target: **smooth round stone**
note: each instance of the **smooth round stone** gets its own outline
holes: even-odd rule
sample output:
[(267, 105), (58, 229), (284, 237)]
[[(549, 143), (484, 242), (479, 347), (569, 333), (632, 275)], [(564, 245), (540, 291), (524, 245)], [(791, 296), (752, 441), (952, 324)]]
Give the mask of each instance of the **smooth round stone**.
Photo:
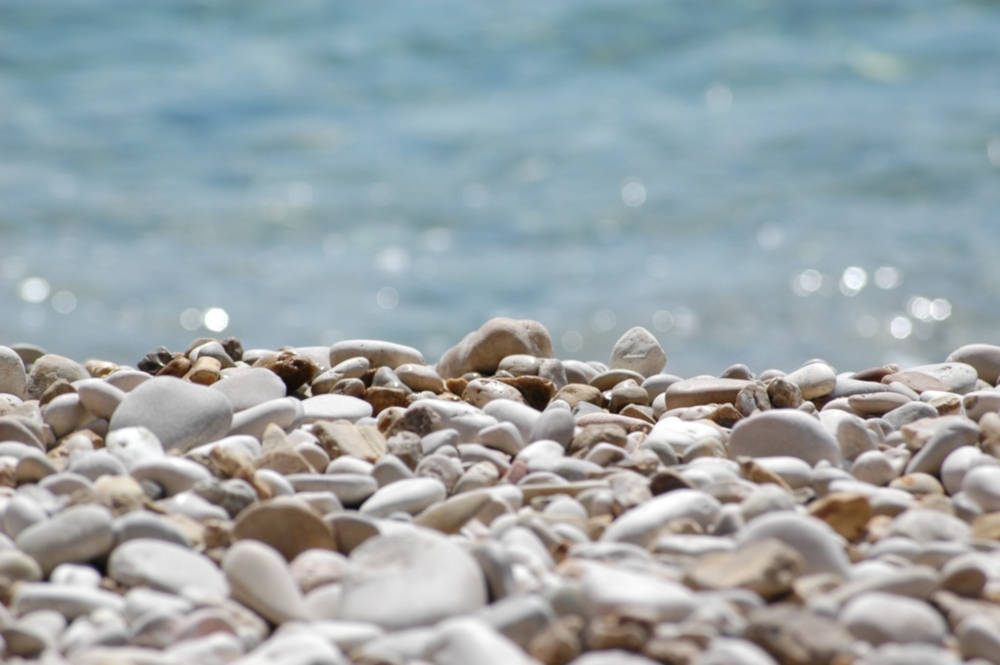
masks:
[(419, 525), (434, 529), (443, 533), (455, 533), (465, 524), (479, 513), (491, 500), (490, 493), (481, 491), (457, 494), (442, 502), (431, 505), (418, 514), (414, 522)]
[(267, 545), (254, 540), (242, 540), (233, 544), (222, 558), (222, 568), (232, 591), (232, 596), (271, 622), (278, 624), (294, 620), (305, 620), (310, 618), (301, 593), (285, 560), (279, 552)]
[[(377, 483), (378, 487), (383, 487), (397, 481), (414, 477), (413, 471), (399, 458), (395, 455), (391, 454), (387, 454), (382, 457), (374, 466), (370, 473)], [(326, 473), (332, 473), (328, 468)]]
[(986, 512), (995, 512), (1000, 511), (1000, 466), (993, 464), (985, 464), (971, 469), (965, 473), (961, 483), (961, 490)]
[(365, 417), (372, 415), (372, 406), (364, 400), (345, 395), (331, 394), (323, 394), (305, 399), (301, 402), (304, 413), (304, 423), (311, 423), (320, 420), (347, 420), (353, 422)]
[(234, 412), (239, 412), (251, 407), (273, 400), (283, 398), (286, 394), (286, 386), (277, 374), (266, 368), (260, 367), (248, 367), (225, 373), (222, 379), (210, 385), (212, 389), (222, 393), (230, 402)]
[(189, 490), (200, 482), (209, 481), (213, 476), (207, 468), (196, 462), (182, 457), (165, 456), (151, 458), (134, 464), (130, 471), (131, 476), (138, 481), (152, 481), (161, 486), (168, 496)]
[(296, 491), (328, 491), (333, 493), (345, 507), (354, 507), (358, 506), (375, 493), (378, 488), (377, 482), (372, 476), (352, 473), (318, 474), (303, 473), (290, 475), (285, 477)]
[(900, 393), (891, 391), (884, 391), (854, 395), (847, 398), (849, 406), (856, 411), (865, 415), (881, 415), (910, 402), (910, 398)]
[(447, 350), (441, 357), (436, 367), (438, 374), (443, 378), (459, 377), (468, 372), (479, 372), (486, 375), (493, 374), (502, 360), (509, 355), (524, 354), (544, 358), (552, 358), (551, 337), (542, 324), (536, 321), (525, 319), (519, 320), (503, 317), (496, 317), (487, 321), (477, 330), (469, 333), (455, 346)]
[(76, 382), (74, 386), (82, 404), (92, 414), (100, 418), (109, 419), (124, 398), (126, 392), (102, 379), (93, 378)]
[(797, 504), (793, 496), (779, 486), (771, 483), (767, 483), (756, 487), (740, 504), (740, 512), (745, 522), (749, 521), (760, 515), (781, 510), (794, 510)]
[(339, 473), (372, 474), (376, 466), (367, 460), (345, 455), (343, 455), (334, 459), (327, 464), (325, 471), (326, 474)]
[(435, 665), (466, 665), (473, 663), (480, 665), (535, 665), (539, 662), (527, 655), (519, 645), (494, 629), (480, 619), (468, 617), (447, 620), (437, 627), (434, 639), (428, 650), (432, 653)]
[(942, 644), (947, 632), (947, 625), (939, 613), (924, 602), (898, 595), (879, 592), (869, 592), (860, 595), (848, 602), (839, 614), (839, 621), (857, 638), (876, 646), (888, 643), (919, 643)]
[(322, 586), (332, 584), (339, 583), (347, 564), (347, 558), (339, 552), (322, 549), (312, 549), (301, 552), (290, 564), (290, 570), (300, 589), (305, 593)]
[(515, 459), (524, 463), (531, 470), (548, 470), (549, 467), (564, 456), (565, 450), (562, 445), (554, 441), (546, 441), (537, 441), (527, 446), (518, 453)]
[(939, 473), (941, 465), (946, 457), (955, 450), (964, 446), (973, 446), (978, 442), (979, 434), (979, 429), (976, 424), (961, 416), (950, 416), (937, 419), (933, 426), (933, 432), (930, 437), (914, 455), (906, 466), (906, 473), (914, 473), (921, 472), (933, 474)]
[(731, 456), (765, 457), (772, 456), (794, 456), (812, 465), (824, 459), (834, 464), (840, 464), (841, 453), (837, 442), (816, 418), (800, 411), (791, 409), (776, 409), (762, 412), (739, 421), (732, 430), (728, 445)]
[(229, 436), (238, 435), (249, 435), (259, 439), (263, 438), (265, 430), (272, 423), (283, 430), (287, 430), (302, 422), (304, 415), (304, 403), (295, 398), (283, 397), (254, 405), (236, 413), (233, 417), (229, 432)]
[(54, 610), (71, 620), (77, 617), (101, 610), (109, 610), (120, 615), (125, 607), (125, 600), (120, 594), (84, 586), (68, 584), (55, 584), (39, 582), (23, 582), (14, 586), (11, 607), (15, 614), (20, 615), (39, 610)]
[(28, 396), (34, 399), (40, 398), (47, 388), (59, 379), (64, 380), (69, 383), (79, 380), (90, 378), (89, 374), (83, 366), (68, 358), (55, 354), (45, 354), (33, 362), (28, 376), (27, 388)]
[(575, 430), (575, 420), (570, 410), (562, 408), (549, 408), (544, 411), (536, 421), (529, 434), (527, 441), (550, 440), (556, 441), (565, 447), (568, 447), (573, 438)]
[(697, 661), (699, 665), (777, 665), (776, 661), (768, 653), (752, 642), (746, 640), (720, 636), (713, 639), (706, 650), (702, 653)]
[(582, 606), (575, 608), (576, 612), (591, 618), (620, 615), (624, 613), (636, 613), (658, 622), (680, 622), (689, 617), (696, 608), (698, 603), (696, 595), (682, 585), (641, 567), (623, 566), (580, 559), (576, 559), (561, 566), (564, 575), (576, 581), (582, 594)]
[(2, 524), (4, 533), (11, 538), (15, 538), (25, 529), (35, 524), (43, 522), (47, 516), (44, 508), (28, 496), (21, 494), (15, 494), (7, 503), (2, 515)]
[(846, 578), (849, 573), (850, 563), (840, 537), (821, 520), (785, 511), (764, 514), (750, 521), (737, 536), (738, 546), (771, 538), (778, 540), (799, 552), (804, 561), (803, 574), (830, 573)]
[(340, 619), (369, 622), (393, 630), (433, 624), (443, 619), (471, 612), (487, 604), (486, 581), (479, 566), (470, 554), (454, 542), (425, 530), (408, 530), (399, 533), (372, 537), (353, 550), (342, 580), (343, 592), (338, 614)]
[(541, 417), (541, 413), (526, 404), (506, 399), (498, 399), (490, 402), (483, 408), (483, 412), (501, 422), (510, 422), (517, 427), (524, 441), (529, 442), (532, 430)]
[(113, 524), (113, 530), (117, 547), (128, 541), (138, 539), (155, 539), (187, 547), (189, 544), (185, 536), (171, 520), (154, 513), (142, 510), (130, 512), (117, 518)]
[(211, 520), (228, 520), (229, 516), (225, 509), (210, 502), (192, 491), (188, 490), (157, 502), (157, 507), (171, 515), (179, 514), (200, 522)]
[(617, 341), (612, 349), (608, 365), (609, 369), (625, 369), (637, 372), (645, 377), (653, 375), (662, 371), (667, 361), (667, 357), (654, 335), (640, 325), (626, 331)]
[(82, 505), (69, 508), (23, 530), (16, 539), (17, 548), (33, 557), (46, 574), (58, 564), (70, 562), (85, 562), (105, 554), (111, 549), (114, 541), (111, 512), (102, 506)]
[(0, 441), (25, 443), (43, 451), (45, 447), (42, 441), (41, 428), (41, 423), (35, 420), (11, 415), (6, 416), (0, 416)]
[(224, 395), (208, 387), (188, 382), (172, 377), (163, 376), (150, 379), (128, 393), (114, 413), (109, 423), (109, 433), (125, 427), (145, 426), (156, 436), (166, 450), (178, 448), (182, 453), (197, 446), (223, 437), (229, 430), (233, 415), (232, 406)]
[(423, 354), (418, 350), (408, 346), (380, 340), (357, 339), (337, 342), (330, 347), (329, 358), (329, 366), (335, 366), (347, 359), (358, 357), (365, 357), (373, 367), (387, 366), (393, 368), (406, 363), (425, 365)]
[(405, 363), (395, 367), (395, 374), (406, 386), (415, 391), (430, 391), (436, 393), (444, 392), (446, 388), (444, 380), (438, 375), (434, 368), (423, 364)]
[(24, 364), (19, 355), (9, 347), (0, 345), (0, 393), (13, 395), (24, 400), (27, 396), (27, 376)]
[(680, 380), (673, 383), (664, 391), (665, 405), (668, 410), (672, 409), (709, 404), (734, 403), (740, 390), (752, 383), (746, 380), (703, 376)]
[(125, 392), (130, 392), (141, 384), (150, 379), (151, 375), (145, 372), (130, 368), (123, 367), (114, 371), (103, 379), (109, 384)]
[[(57, 496), (70, 496), (77, 492), (90, 492), (94, 490), (94, 484), (88, 479), (77, 474), (64, 471), (47, 475), (38, 482), (39, 486)], [(22, 463), (31, 459), (26, 457), (22, 459)]]
[(233, 536), (238, 539), (254, 539), (265, 543), (274, 548), (290, 561), (303, 552), (314, 548), (325, 549), (336, 549), (336, 542), (328, 527), (317, 513), (301, 500), (291, 497), (280, 497), (255, 504), (240, 513), (233, 525)]
[(147, 428), (142, 426), (126, 427), (108, 433), (105, 439), (105, 450), (122, 462), (126, 469), (130, 470), (138, 464), (145, 461), (161, 458), (165, 453), (161, 443), (154, 433)]
[(970, 614), (960, 620), (955, 631), (962, 655), (968, 659), (979, 658), (988, 663), (996, 663), (1000, 648), (1000, 626), (995, 618), (977, 614)]
[(991, 413), (1000, 412), (1000, 391), (994, 390), (983, 390), (970, 392), (964, 395), (962, 399), (963, 408), (967, 417), (978, 422), (986, 413)]
[(188, 639), (167, 648), (163, 651), (164, 656), (171, 658), (180, 663), (223, 663), (234, 662), (243, 655), (242, 643), (237, 637), (220, 631), (199, 637)]
[(940, 475), (943, 486), (949, 495), (953, 495), (961, 490), (962, 483), (966, 474), (971, 470), (980, 466), (996, 466), (1000, 463), (993, 457), (983, 453), (977, 446), (963, 446), (953, 451), (946, 457), (941, 465)]
[(916, 542), (925, 544), (940, 541), (959, 543), (968, 540), (970, 533), (970, 526), (962, 520), (954, 516), (936, 510), (912, 508), (894, 518), (888, 530), (887, 535), (908, 537)]
[(404, 512), (415, 515), (426, 508), (445, 499), (447, 492), (443, 483), (435, 478), (419, 477), (395, 482), (379, 489), (360, 506), (360, 513), (375, 517), (385, 517), (396, 512)]
[(776, 474), (793, 489), (806, 486), (812, 482), (813, 470), (809, 464), (800, 458), (788, 456), (768, 456), (755, 458), (755, 462), (763, 468)]
[(14, 582), (20, 581), (35, 582), (41, 580), (43, 571), (34, 559), (21, 551), (14, 549), (0, 549), (0, 576)]
[(501, 422), (484, 428), (479, 431), (476, 438), (478, 442), (511, 456), (516, 456), (525, 446), (525, 441), (519, 429), (512, 422)]
[(102, 476), (109, 475), (124, 475), (128, 472), (121, 460), (106, 450), (97, 450), (81, 454), (74, 456), (67, 470), (81, 475), (93, 481)]
[(899, 475), (888, 456), (881, 451), (871, 450), (860, 454), (855, 460), (850, 469), (850, 473), (858, 480), (878, 486), (886, 486)]
[(201, 597), (225, 598), (230, 591), (223, 574), (211, 560), (187, 547), (157, 539), (139, 538), (123, 543), (114, 549), (108, 561), (108, 576), (126, 587), (146, 586), (180, 595), (196, 591)]
[(784, 378), (799, 387), (803, 400), (810, 400), (826, 396), (832, 393), (836, 386), (836, 374), (832, 367), (823, 362), (811, 362), (788, 374)]
[(42, 408), (43, 419), (52, 429), (56, 437), (62, 437), (76, 429), (77, 425), (86, 417), (87, 411), (81, 402), (78, 394), (72, 392), (57, 396)]
[(974, 343), (962, 346), (950, 353), (946, 360), (950, 362), (956, 362), (968, 364), (975, 369), (980, 379), (992, 385), (996, 385), (1000, 376), (1000, 346), (982, 343)]
[(917, 420), (924, 418), (934, 418), (938, 417), (939, 413), (937, 409), (929, 404), (921, 401), (911, 401), (884, 414), (883, 419), (890, 424), (893, 428), (898, 430), (905, 425)]
[[(26, 446), (28, 452), (18, 459), (15, 471), (15, 476), (19, 484), (26, 483), (39, 482), (50, 476), (58, 473), (57, 468), (49, 458), (39, 450), (30, 446)], [(12, 441), (10, 445), (16, 445)]]
[(462, 399), (466, 402), (480, 408), (484, 407), (491, 402), (497, 400), (503, 400), (517, 402), (523, 402), (523, 398), (520, 392), (513, 386), (500, 381), (486, 378), (477, 378), (470, 381), (462, 392)]
[(710, 495), (698, 490), (688, 490), (680, 489), (658, 496), (624, 513), (604, 530), (601, 540), (634, 543), (647, 547), (658, 537), (666, 524), (673, 520), (685, 518), (691, 519), (706, 528), (712, 524), (718, 515), (721, 508), (720, 502)]

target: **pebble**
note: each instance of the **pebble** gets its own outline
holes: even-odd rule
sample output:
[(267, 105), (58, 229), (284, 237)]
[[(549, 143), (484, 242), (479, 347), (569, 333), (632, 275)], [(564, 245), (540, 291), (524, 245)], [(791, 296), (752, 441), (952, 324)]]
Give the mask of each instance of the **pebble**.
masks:
[(279, 552), (266, 544), (253, 540), (240, 540), (233, 544), (224, 555), (221, 565), (233, 597), (268, 620), (276, 624), (297, 620), (305, 620), (310, 618), (301, 593), (285, 560)]
[(798, 552), (804, 561), (803, 574), (830, 573), (846, 578), (849, 574), (849, 560), (838, 535), (825, 523), (821, 520), (786, 511), (764, 514), (750, 521), (737, 537), (737, 541), (740, 546), (765, 539), (776, 539)]
[(663, 369), (667, 361), (667, 357), (656, 338), (646, 328), (636, 326), (626, 331), (617, 341), (613, 347), (608, 365), (609, 369), (627, 369), (638, 373), (645, 377), (660, 373)]
[(962, 346), (950, 353), (946, 360), (950, 362), (957, 362), (970, 365), (975, 369), (980, 379), (991, 385), (996, 385), (1000, 376), (1000, 346), (989, 344), (975, 343)]
[(282, 397), (260, 403), (246, 408), (234, 414), (228, 434), (229, 436), (248, 435), (262, 440), (268, 426), (272, 424), (283, 430), (288, 430), (302, 422), (305, 416), (305, 402), (289, 397)]
[(840, 612), (838, 619), (857, 639), (866, 641), (875, 647), (888, 643), (903, 644), (913, 643), (942, 644), (947, 631), (946, 623), (939, 613), (923, 602), (897, 595), (878, 592), (869, 592), (860, 595), (848, 602)]
[(972, 422), (961, 416), (945, 416), (931, 421), (932, 432), (927, 440), (911, 459), (906, 467), (906, 473), (912, 473), (921, 472), (935, 474), (939, 473), (943, 461), (949, 454), (960, 447), (976, 445), (979, 435), (979, 428)]
[(685, 490), (681, 489), (658, 496), (625, 513), (612, 523), (604, 532), (601, 539), (605, 541), (627, 542), (647, 546), (658, 536), (665, 525), (672, 520), (689, 519), (694, 521), (704, 528), (709, 527), (717, 517), (721, 508), (719, 501), (713, 497), (698, 490)]
[(326, 420), (330, 421), (343, 420), (354, 422), (372, 415), (372, 406), (364, 400), (345, 395), (325, 394), (308, 398), (301, 402), (304, 416), (303, 422), (310, 423)]
[(299, 498), (287, 497), (279, 497), (255, 504), (240, 513), (233, 524), (233, 536), (237, 539), (253, 539), (269, 545), (281, 553), (289, 562), (303, 552), (313, 548), (328, 549), (336, 549), (336, 542), (328, 527), (317, 513)]
[(233, 417), (232, 405), (226, 397), (211, 388), (186, 382), (173, 377), (154, 377), (128, 393), (114, 413), (109, 423), (109, 433), (127, 427), (144, 426), (154, 434), (166, 450), (177, 449), (184, 452), (201, 444), (221, 438), (228, 433)]
[(46, 574), (59, 564), (69, 562), (85, 562), (108, 553), (113, 546), (112, 515), (106, 508), (94, 505), (82, 505), (65, 509), (47, 520), (33, 524), (20, 532), (15, 540), (18, 549), (33, 557)]
[(445, 486), (441, 481), (435, 478), (417, 478), (400, 480), (378, 489), (361, 505), (359, 511), (363, 514), (375, 517), (385, 517), (397, 512), (404, 512), (414, 515), (434, 504), (444, 500), (447, 494)]
[(906, 369), (889, 375), (883, 378), (883, 382), (898, 381), (918, 393), (928, 390), (940, 390), (954, 393), (963, 394), (975, 388), (978, 377), (976, 369), (971, 365), (961, 362), (947, 362), (923, 365)]
[(121, 389), (102, 379), (93, 378), (75, 382), (74, 386), (82, 404), (92, 415), (109, 420), (127, 393)]
[(740, 421), (733, 427), (729, 441), (729, 451), (732, 456), (762, 457), (786, 455), (799, 458), (810, 464), (825, 460), (838, 465), (841, 460), (839, 445), (816, 418), (797, 410), (779, 409), (760, 413)]
[(176, 494), (190, 489), (200, 482), (212, 479), (212, 473), (204, 466), (186, 458), (168, 456), (158, 457), (154, 456), (148, 459), (134, 464), (130, 470), (131, 476), (138, 481), (150, 481), (156, 483), (168, 496)]
[(138, 464), (163, 457), (164, 453), (163, 445), (153, 432), (143, 426), (136, 426), (132, 427), (124, 427), (109, 433), (104, 442), (105, 450), (122, 462), (125, 468), (129, 471)]
[(424, 356), (420, 351), (411, 347), (391, 342), (376, 340), (358, 339), (337, 342), (330, 347), (329, 356), (329, 365), (335, 367), (340, 363), (351, 358), (364, 357), (369, 361), (371, 367), (387, 366), (394, 369), (401, 365), (409, 363), (420, 365), (425, 365)]
[(532, 665), (538, 662), (527, 654), (513, 641), (501, 634), (479, 619), (465, 617), (446, 620), (437, 627), (434, 638), (428, 648), (427, 655), (435, 665), (467, 665), (472, 662), (481, 665)]
[(439, 375), (445, 379), (460, 376), (468, 372), (479, 372), (483, 374), (493, 374), (504, 357), (517, 354), (525, 354), (548, 359), (552, 356), (552, 345), (550, 335), (541, 323), (531, 320), (517, 320), (498, 316), (486, 322), (476, 331), (469, 333), (455, 346), (447, 350), (438, 362), (436, 368)]
[(139, 538), (127, 541), (115, 548), (108, 560), (108, 576), (125, 587), (146, 586), (179, 595), (196, 592), (201, 598), (225, 598), (230, 591), (223, 574), (211, 560), (185, 546), (157, 539)]
[(734, 403), (739, 392), (752, 382), (741, 379), (706, 377), (708, 376), (680, 380), (672, 383), (664, 392), (666, 409), (672, 409), (707, 404)]
[(27, 375), (24, 364), (19, 355), (12, 349), (6, 346), (0, 346), (0, 393), (17, 396), (16, 397), (24, 400), (27, 396)]
[(486, 583), (482, 570), (470, 554), (453, 542), (424, 529), (371, 537), (351, 552), (348, 566), (342, 578), (343, 593), (338, 613), (340, 619), (369, 622), (391, 630), (434, 624), (443, 619), (471, 612), (485, 605), (487, 601)]
[(961, 480), (961, 490), (969, 497), (985, 512), (1000, 512), (1000, 467), (995, 464), (986, 464), (969, 469)]
[(286, 386), (279, 376), (268, 369), (259, 367), (246, 367), (224, 374), (222, 378), (211, 385), (212, 389), (220, 392), (229, 400), (235, 413), (266, 402), (284, 397), (286, 393)]
[(32, 363), (27, 378), (27, 397), (38, 400), (48, 388), (58, 380), (62, 380), (68, 383), (89, 378), (89, 374), (83, 366), (68, 358), (55, 354), (45, 354)]

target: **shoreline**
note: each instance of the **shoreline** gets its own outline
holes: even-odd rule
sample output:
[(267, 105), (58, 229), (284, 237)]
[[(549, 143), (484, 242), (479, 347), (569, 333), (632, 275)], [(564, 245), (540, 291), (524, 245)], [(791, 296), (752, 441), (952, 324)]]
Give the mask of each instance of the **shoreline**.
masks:
[(675, 663), (1000, 663), (1000, 396), (1000, 345), (968, 344), (929, 365), (835, 368), (818, 359), (786, 372), (732, 365), (718, 375), (676, 376), (657, 338), (641, 326), (623, 332), (604, 362), (555, 359), (550, 333), (537, 321), (497, 318), (468, 334), (430, 366), (419, 349), (383, 340), (344, 340), (331, 345), (245, 350), (236, 338), (196, 340), (183, 351), (158, 348), (130, 366), (94, 359), (79, 362), (27, 344), (0, 347), (0, 632), (4, 662), (281, 663), (533, 663), (587, 665)]

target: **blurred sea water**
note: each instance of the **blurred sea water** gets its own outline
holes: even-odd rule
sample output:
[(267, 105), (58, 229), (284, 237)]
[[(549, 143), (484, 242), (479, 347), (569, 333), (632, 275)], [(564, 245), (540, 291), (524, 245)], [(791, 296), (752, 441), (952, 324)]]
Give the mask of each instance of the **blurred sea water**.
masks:
[(159, 344), (182, 350), (193, 337), (237, 335), (247, 347), (327, 343), (353, 337), (383, 338), (418, 346), (431, 360), (491, 315), (537, 318), (551, 331), (557, 356), (606, 360), (615, 338), (635, 324), (657, 334), (676, 374), (717, 373), (733, 362), (790, 369), (819, 356), (841, 369), (938, 359), (962, 343), (1000, 340), (1000, 3), (987, 1), (874, 0), (738, 1), (556, 0), (542, 3), (245, 1), (85, 2), (0, 0), (0, 343), (29, 341), (74, 358), (98, 357), (131, 363)]

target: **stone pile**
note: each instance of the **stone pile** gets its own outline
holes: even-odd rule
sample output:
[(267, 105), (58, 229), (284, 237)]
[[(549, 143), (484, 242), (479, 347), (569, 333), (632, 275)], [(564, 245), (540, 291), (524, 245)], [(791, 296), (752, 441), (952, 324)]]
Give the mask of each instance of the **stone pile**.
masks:
[(960, 347), (941, 363), (911, 367), (885, 366), (842, 372), (817, 359), (789, 372), (734, 365), (717, 376), (678, 377), (665, 372), (666, 355), (650, 332), (636, 327), (623, 334), (606, 363), (553, 358), (549, 333), (537, 322), (493, 318), (430, 365), (417, 349), (379, 340), (352, 340), (321, 347), (244, 350), (237, 339), (199, 339), (184, 352), (156, 349), (132, 367), (91, 359), (82, 364), (27, 344), (0, 347), (0, 648), (3, 662), (186, 664), (364, 664), (781, 665), (1000, 664), (1000, 346), (976, 344)]

